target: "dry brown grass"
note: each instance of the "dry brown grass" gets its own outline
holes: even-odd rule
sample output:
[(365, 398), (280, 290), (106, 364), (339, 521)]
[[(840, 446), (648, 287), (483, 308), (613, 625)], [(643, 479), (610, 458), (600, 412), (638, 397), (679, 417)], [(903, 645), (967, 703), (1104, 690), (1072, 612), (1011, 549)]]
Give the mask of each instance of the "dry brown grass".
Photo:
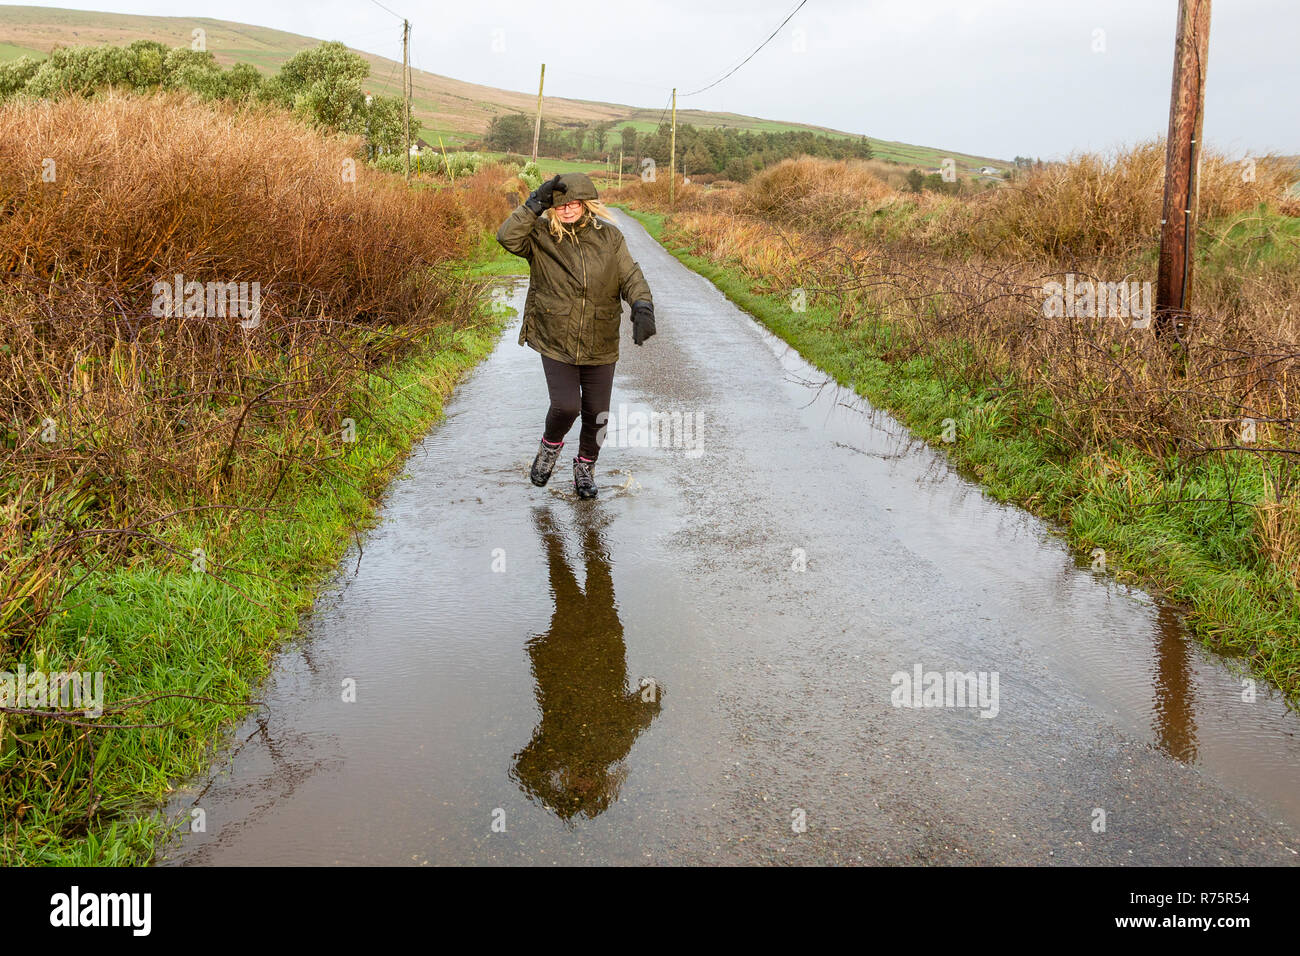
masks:
[[(646, 182), (638, 176), (624, 176), (624, 185), (620, 188), (616, 187), (600, 190), (602, 200), (608, 202), (630, 202), (638, 208), (662, 211), (669, 209), (669, 171), (659, 167), (654, 181)], [(695, 209), (711, 191), (695, 183), (686, 184), (682, 176), (677, 174), (673, 209)]]
[[(1043, 280), (1062, 277), (1062, 263), (1043, 257), (947, 256), (926, 245), (896, 245), (860, 232), (829, 237), (718, 209), (678, 213), (669, 220), (664, 239), (743, 272), (758, 291), (785, 297), (793, 287), (808, 290), (810, 301), (833, 308), (842, 334), (868, 343), (884, 361), (899, 362), (924, 356), (935, 375), (961, 389), (964, 383), (997, 383), (995, 393), (1013, 396), (1016, 407), (1036, 409), (1029, 425), (1063, 461), (1105, 463), (1123, 449), (1137, 449), (1156, 463), (1155, 470), (1196, 467), (1241, 476), (1222, 492), (1254, 521), (1253, 540), (1261, 556), (1300, 589), (1300, 325), (1300, 276), (1295, 257), (1269, 267), (1222, 268), (1199, 281), (1195, 312), (1183, 327), (1162, 339), (1122, 318), (1045, 316)], [(1080, 278), (1154, 280), (1126, 259), (1097, 257), (1069, 266)], [(1141, 494), (1176, 500), (1195, 496), (1175, 483), (1166, 489), (1145, 477)], [(1132, 473), (1094, 474), (1102, 497), (1114, 481), (1133, 482)], [(1245, 418), (1257, 423), (1250, 439), (1243, 430)]]
[[(700, 210), (673, 216), (672, 235), (706, 257), (742, 269), (761, 290), (811, 289), (837, 303), (845, 327), (866, 321), (888, 321), (904, 355), (928, 353), (940, 341), (968, 342), (965, 375), (997, 379), (1012, 371), (1025, 387), (1051, 395), (1075, 448), (1091, 447), (1115, 439), (1162, 456), (1174, 448), (1194, 449), (1235, 441), (1231, 425), (1246, 417), (1273, 424), (1261, 426), (1260, 437), (1300, 449), (1298, 349), (1289, 316), (1300, 310), (1295, 276), (1271, 289), (1272, 299), (1207, 301), (1210, 294), (1233, 283), (1223, 276), (1201, 293), (1204, 307), (1183, 332), (1183, 345), (1174, 353), (1121, 318), (1046, 317), (1043, 311), (1043, 284), (1046, 278), (1061, 278), (1059, 265), (1043, 260), (952, 260), (912, 247), (897, 248), (862, 235), (839, 235), (830, 243), (812, 233), (719, 211)], [(1077, 275), (1116, 282), (1126, 275), (1092, 259)]]
[(1300, 495), (1280, 493), (1276, 485), (1265, 476), (1266, 493), (1263, 499), (1255, 506), (1255, 536), (1265, 556), (1279, 568), (1300, 589)]
[[(1118, 442), (1156, 455), (1197, 454), (1238, 443), (1238, 425), (1244, 417), (1258, 420), (1260, 447), (1289, 455), (1299, 448), (1300, 275), (1295, 256), (1202, 270), (1195, 296), (1196, 313), (1174, 348), (1118, 318), (1046, 317), (1043, 283), (1070, 270), (1081, 279), (1151, 281), (1164, 152), (1149, 143), (1107, 161), (1091, 157), (1037, 171), (1013, 188), (968, 198), (896, 195), (859, 168), (806, 158), (781, 164), (756, 179), (739, 197), (720, 197), (672, 216), (670, 234), (699, 254), (743, 270), (760, 290), (778, 292), (799, 286), (837, 304), (843, 326), (887, 322), (894, 358), (943, 352), (941, 342), (961, 343), (948, 375), (969, 380), (1015, 380), (1021, 388), (1051, 399), (1057, 440), (1077, 452)], [(1204, 163), (1201, 194), (1211, 253), (1241, 224), (1266, 232), (1288, 206), (1279, 194), (1293, 173), (1270, 161), (1257, 161), (1255, 181), (1243, 180), (1240, 165), (1212, 155)], [(1258, 240), (1293, 244), (1293, 237), (1261, 234)], [(824, 226), (837, 220), (850, 226), (828, 235)], [(873, 216), (888, 226), (859, 227)]]
[[(476, 215), (488, 215), (495, 228), (504, 196), (479, 199), (479, 189), (409, 191), (398, 178), (364, 168), (354, 138), (324, 138), (276, 111), (212, 107), (177, 96), (135, 97), (110, 94), (99, 100), (11, 103), (0, 107), (0, 416), (8, 429), (0, 460), (5, 496), (0, 532), (0, 654), (18, 647), (58, 602), (65, 568), (89, 545), (97, 556), (164, 545), (153, 533), (178, 509), (224, 507), (272, 498), (286, 472), (329, 469), (343, 415), (364, 419), (368, 409), (340, 404), (366, 373), (379, 368), (431, 333), (471, 321), (465, 297), (440, 264), (465, 253), (478, 238)], [(191, 282), (260, 282), (261, 325), (246, 331), (235, 317), (155, 316), (153, 284), (179, 274)], [(45, 159), (54, 160), (54, 182), (41, 179)]]
[(489, 164), (472, 175), (458, 180), (455, 185), (456, 193), (462, 205), (469, 213), (476, 223), (493, 231), (527, 197), (529, 190), (514, 168), (501, 164)]
[(741, 212), (804, 228), (833, 229), (842, 224), (844, 218), (868, 204), (882, 202), (893, 195), (893, 191), (861, 161), (830, 161), (800, 157), (782, 161), (756, 174), (744, 187), (737, 207)]
[[(1165, 152), (1162, 142), (1148, 142), (1110, 156), (1085, 154), (1029, 172), (1011, 188), (998, 190), (972, 200), (970, 238), (978, 250), (1012, 256), (1044, 256), (1056, 259), (1127, 256), (1158, 238), (1163, 189)], [(1256, 160), (1254, 181), (1246, 181), (1240, 163), (1209, 152), (1203, 159), (1199, 192), (1199, 215), (1205, 222), (1254, 208), (1264, 202), (1278, 202), (1286, 185), (1295, 177), (1271, 156)]]

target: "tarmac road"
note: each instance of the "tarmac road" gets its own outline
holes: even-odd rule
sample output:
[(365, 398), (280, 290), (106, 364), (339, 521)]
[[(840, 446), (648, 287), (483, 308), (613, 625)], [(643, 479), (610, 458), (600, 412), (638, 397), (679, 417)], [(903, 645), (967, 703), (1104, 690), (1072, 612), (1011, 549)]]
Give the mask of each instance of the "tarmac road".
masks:
[[(381, 523), (343, 563), (298, 641), (279, 656), (262, 711), (243, 723), (211, 775), (176, 797), (173, 813), (203, 807), (207, 830), (178, 837), (159, 857), (173, 864), (905, 863), (1295, 864), (1300, 843), (1300, 723), (1266, 687), (1245, 702), (1241, 675), (1187, 639), (1174, 612), (1089, 570), (1039, 520), (990, 500), (886, 416), (839, 390), (622, 215), (622, 226), (655, 294), (659, 335), (635, 348), (626, 320), (609, 433), (597, 467), (600, 497), (578, 502), (567, 463), (577, 426), (550, 486), (536, 490), (526, 478), (548, 402), (538, 354), (516, 345), (517, 323), (458, 392), (386, 497)], [(670, 447), (639, 447), (638, 413), (656, 412), (676, 425)], [(972, 675), (934, 694), (930, 672)], [(356, 702), (343, 701), (346, 680), (355, 681)]]

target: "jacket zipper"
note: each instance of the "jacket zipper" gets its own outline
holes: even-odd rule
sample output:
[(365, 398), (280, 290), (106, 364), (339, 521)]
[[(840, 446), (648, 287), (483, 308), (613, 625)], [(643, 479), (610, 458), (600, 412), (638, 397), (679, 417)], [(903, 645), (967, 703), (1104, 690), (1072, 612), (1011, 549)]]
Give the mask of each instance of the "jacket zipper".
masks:
[(580, 301), (580, 311), (579, 338), (577, 352), (577, 357), (580, 361), (582, 357), (582, 348), (583, 334), (585, 330), (585, 299), (587, 287), (587, 275), (585, 265), (585, 254), (583, 251), (581, 239), (579, 237), (578, 244), (582, 268), (583, 284), (582, 297)]

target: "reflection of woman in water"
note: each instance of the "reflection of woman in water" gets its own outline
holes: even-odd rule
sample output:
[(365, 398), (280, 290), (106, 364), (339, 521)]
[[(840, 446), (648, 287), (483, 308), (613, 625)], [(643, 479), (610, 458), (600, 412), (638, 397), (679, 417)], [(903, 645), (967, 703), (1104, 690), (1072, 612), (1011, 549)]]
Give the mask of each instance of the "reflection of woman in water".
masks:
[(586, 566), (585, 589), (580, 589), (548, 510), (534, 512), (547, 558), (555, 608), (549, 630), (528, 643), (541, 718), (528, 745), (516, 755), (512, 774), (523, 790), (566, 820), (580, 814), (593, 819), (615, 800), (627, 770), (621, 764), (639, 735), (659, 713), (662, 688), (652, 683), (629, 687), (623, 629), (616, 609), (609, 563), (598, 531), (589, 523), (582, 528), (582, 548)]

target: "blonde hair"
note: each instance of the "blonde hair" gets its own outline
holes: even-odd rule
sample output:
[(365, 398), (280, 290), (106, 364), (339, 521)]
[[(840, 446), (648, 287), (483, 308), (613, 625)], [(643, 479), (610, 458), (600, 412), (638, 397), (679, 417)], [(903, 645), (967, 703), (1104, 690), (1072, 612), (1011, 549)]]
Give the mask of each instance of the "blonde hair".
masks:
[(554, 213), (554, 209), (547, 210), (544, 214), (548, 221), (550, 231), (554, 239), (558, 242), (562, 242), (566, 236), (577, 240), (576, 230), (584, 227), (589, 223), (596, 229), (601, 229), (600, 220), (603, 219), (611, 223), (615, 222), (614, 216), (600, 200), (579, 200), (584, 208), (584, 215), (568, 226), (561, 222)]

